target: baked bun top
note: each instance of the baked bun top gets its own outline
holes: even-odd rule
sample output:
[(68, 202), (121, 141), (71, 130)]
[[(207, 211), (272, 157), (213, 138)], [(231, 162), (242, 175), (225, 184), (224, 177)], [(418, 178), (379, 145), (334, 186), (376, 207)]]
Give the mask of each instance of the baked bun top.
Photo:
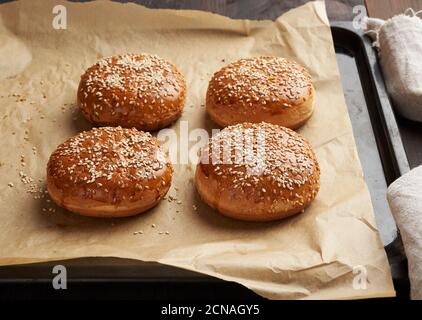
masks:
[(207, 97), (207, 103), (219, 106), (240, 106), (244, 107), (244, 112), (248, 113), (263, 109), (273, 109), (277, 111), (281, 108), (291, 108), (297, 105), (300, 105), (312, 97), (313, 87), (311, 77), (307, 70), (295, 61), (279, 57), (269, 56), (256, 57), (240, 59), (224, 67), (219, 71), (214, 74), (208, 88)]
[(202, 149), (199, 165), (205, 176), (218, 181), (220, 190), (230, 190), (234, 198), (238, 197), (252, 199), (256, 202), (266, 202), (270, 203), (281, 200), (286, 200), (294, 206), (300, 207), (313, 199), (319, 189), (319, 183), (320, 171), (318, 162), (310, 144), (299, 134), (287, 128), (267, 123), (243, 123), (227, 127), (211, 139), (208, 145)]
[(110, 124), (119, 123), (127, 127), (143, 127), (154, 126), (157, 119), (166, 119), (182, 110), (186, 94), (186, 84), (183, 76), (173, 64), (155, 55), (147, 54), (136, 54), (130, 53), (104, 58), (89, 68), (81, 77), (78, 92), (78, 101), (82, 111), (91, 121)]
[(50, 157), (47, 167), (47, 175), (49, 180), (66, 195), (101, 201), (109, 203), (118, 203), (124, 200), (138, 200), (142, 198), (142, 190), (151, 190), (157, 188), (165, 188), (171, 180), (172, 174), (172, 168), (167, 152), (154, 137), (147, 133), (133, 129), (126, 129), (119, 127), (102, 127), (83, 132), (69, 139), (57, 147)]

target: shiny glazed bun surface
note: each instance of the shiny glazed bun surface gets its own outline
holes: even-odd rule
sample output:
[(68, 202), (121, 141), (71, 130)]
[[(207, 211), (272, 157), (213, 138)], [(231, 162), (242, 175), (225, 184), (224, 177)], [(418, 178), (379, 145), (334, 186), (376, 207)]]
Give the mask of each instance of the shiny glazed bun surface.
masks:
[(173, 170), (167, 152), (154, 137), (147, 133), (132, 129), (127, 129), (119, 127), (102, 127), (83, 132), (69, 139), (57, 147), (50, 157), (47, 167), (47, 188), (51, 197), (58, 205), (76, 213), (83, 215), (101, 217), (117, 217), (128, 216), (140, 213), (156, 205), (167, 192), (171, 184)]
[(186, 84), (183, 76), (174, 65), (155, 55), (145, 54), (124, 54), (102, 59), (88, 69), (81, 77), (77, 94), (78, 105), (85, 117), (94, 124), (102, 126), (110, 126), (135, 127), (140, 130), (151, 131), (160, 129), (169, 125), (179, 118), (184, 106), (186, 94)]
[(209, 84), (206, 99), (206, 109), (212, 120), (222, 127), (244, 122), (250, 122), (255, 123), (264, 122), (281, 125), (293, 129), (302, 126), (311, 116), (313, 112), (314, 90), (311, 77), (307, 70), (295, 61), (269, 56), (240, 59), (224, 67), (214, 74)]
[(206, 203), (224, 215), (241, 220), (258, 221), (267, 221), (280, 219), (300, 212), (312, 202), (318, 193), (320, 185), (320, 169), (315, 155), (310, 145), (303, 137), (291, 130), (277, 125), (262, 123), (257, 124), (244, 123), (227, 127), (211, 139), (206, 147), (202, 149), (200, 161), (197, 166), (195, 176), (196, 186), (199, 194)]

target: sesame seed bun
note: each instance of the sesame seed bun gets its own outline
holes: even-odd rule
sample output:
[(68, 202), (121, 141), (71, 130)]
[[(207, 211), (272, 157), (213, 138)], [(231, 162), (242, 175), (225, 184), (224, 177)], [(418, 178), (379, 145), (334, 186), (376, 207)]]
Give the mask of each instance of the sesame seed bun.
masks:
[(103, 59), (87, 69), (81, 78), (77, 94), (78, 105), (87, 119), (98, 126), (112, 126), (135, 127), (141, 130), (150, 131), (161, 129), (171, 124), (179, 118), (184, 107), (186, 92), (186, 84), (183, 76), (174, 65), (154, 55), (144, 54), (124, 54)]
[(241, 59), (230, 64), (215, 73), (209, 84), (206, 99), (206, 109), (212, 120), (222, 127), (244, 122), (250, 122), (254, 123), (265, 122), (284, 126), (293, 129), (299, 128), (311, 117), (313, 110), (314, 89), (311, 78), (307, 70), (296, 62), (278, 57), (262, 56), (260, 57)]
[(102, 127), (83, 132), (69, 139), (57, 147), (50, 157), (47, 167), (47, 189), (51, 197), (58, 205), (78, 214), (96, 217), (121, 217), (134, 215), (142, 212), (158, 204), (167, 192), (171, 184), (173, 170), (168, 155), (168, 151), (163, 148), (156, 139), (149, 134), (135, 129), (126, 129), (119, 127)]
[(209, 205), (224, 215), (237, 219), (252, 221), (269, 221), (284, 218), (300, 212), (306, 208), (314, 199), (319, 191), (320, 171), (316, 157), (310, 145), (302, 136), (287, 128), (276, 125), (265, 123), (254, 124), (250, 123), (244, 123), (227, 127), (220, 132), (210, 140), (208, 145), (202, 149), (199, 163), (196, 169), (195, 179), (198, 192), (202, 199)]

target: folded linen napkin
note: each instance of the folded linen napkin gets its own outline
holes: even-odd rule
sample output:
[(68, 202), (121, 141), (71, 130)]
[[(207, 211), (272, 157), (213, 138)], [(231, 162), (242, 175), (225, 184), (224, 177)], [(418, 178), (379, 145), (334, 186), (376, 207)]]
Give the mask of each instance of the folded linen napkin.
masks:
[(422, 19), (418, 17), (422, 12), (415, 12), (411, 9), (407, 9), (404, 14), (397, 15), (386, 21), (380, 19), (368, 18), (364, 19), (363, 28), (370, 37), (374, 40), (373, 44), (378, 50), (380, 61), (384, 76), (387, 88), (393, 100), (397, 112), (407, 119), (422, 122), (422, 54)]
[(394, 217), (400, 231), (408, 262), (409, 277), (411, 286), (411, 299), (422, 300), (422, 166), (419, 166), (404, 175), (390, 185), (388, 189), (387, 197)]

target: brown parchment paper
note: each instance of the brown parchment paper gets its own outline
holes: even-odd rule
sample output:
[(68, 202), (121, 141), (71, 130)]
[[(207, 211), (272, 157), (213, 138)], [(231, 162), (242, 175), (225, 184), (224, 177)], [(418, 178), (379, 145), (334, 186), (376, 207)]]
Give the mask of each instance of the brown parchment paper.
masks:
[[(369, 194), (362, 173), (341, 86), (332, 40), (323, 2), (312, 2), (286, 13), (274, 22), (235, 20), (204, 12), (147, 9), (138, 5), (99, 1), (81, 3), (25, 0), (0, 5), (0, 178), (0, 264), (5, 265), (93, 256), (108, 256), (154, 261), (200, 272), (224, 279), (239, 282), (262, 296), (275, 299), (312, 298), (355, 298), (391, 296), (395, 294), (386, 257), (375, 222)], [(199, 199), (193, 184), (194, 164), (176, 165), (174, 179), (169, 198), (147, 213), (131, 218), (108, 220), (79, 217), (55, 206), (44, 193), (45, 167), (49, 156), (56, 146), (70, 136), (90, 127), (75, 106), (78, 81), (83, 71), (101, 57), (125, 52), (147, 52), (157, 54), (175, 63), (186, 76), (188, 87), (188, 97), (182, 120), (188, 120), (188, 131), (180, 121), (172, 126), (178, 135), (178, 144), (186, 142), (186, 134), (196, 128), (205, 128), (210, 131), (216, 126), (207, 118), (203, 105), (208, 82), (214, 72), (224, 65), (238, 58), (266, 54), (292, 58), (309, 68), (314, 80), (316, 89), (315, 114), (300, 131), (314, 146), (321, 166), (321, 190), (316, 200), (305, 213), (283, 221), (268, 223), (248, 223), (231, 220), (214, 212)], [(57, 30), (52, 27), (53, 16), (52, 9), (58, 3), (67, 8), (67, 30)]]

